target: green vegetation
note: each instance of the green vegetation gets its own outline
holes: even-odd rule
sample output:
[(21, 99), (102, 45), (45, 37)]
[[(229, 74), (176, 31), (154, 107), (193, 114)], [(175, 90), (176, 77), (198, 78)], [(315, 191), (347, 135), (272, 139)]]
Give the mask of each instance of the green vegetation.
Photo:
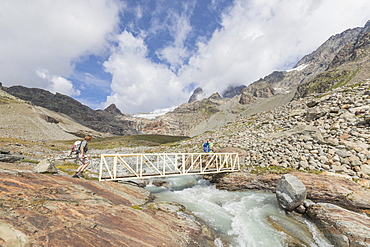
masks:
[(365, 81), (360, 81), (362, 82), (359, 82), (355, 84), (348, 86), (351, 88), (353, 88), (361, 86)]
[(251, 166), (246, 166), (250, 168), (250, 170), (249, 168), (250, 173), (258, 175), (271, 174), (285, 174), (294, 171), (298, 171), (292, 168), (285, 168), (277, 166), (271, 166), (262, 168), (262, 167)]
[(38, 160), (26, 159), (21, 160), (26, 163), (38, 164), (40, 161)]
[(250, 173), (253, 174), (259, 175), (272, 174), (284, 174), (295, 171), (300, 172), (306, 172), (315, 174), (319, 174), (323, 172), (320, 171), (314, 170), (303, 170), (305, 171), (295, 169), (290, 167), (286, 168), (277, 166), (272, 166), (261, 168), (263, 167), (253, 166), (246, 166)]
[(60, 165), (56, 165), (55, 167), (60, 170), (67, 173), (67, 174), (72, 175), (74, 174), (76, 169), (78, 168), (78, 164), (70, 162), (65, 163)]
[(132, 205), (131, 208), (140, 210), (144, 210), (142, 208), (142, 205)]
[[(96, 149), (100, 150), (105, 149), (111, 149), (121, 147), (125, 147), (148, 146), (158, 146), (164, 144), (169, 144), (189, 138), (184, 136), (179, 136), (157, 135), (131, 135), (129, 136), (116, 136), (104, 138), (92, 139), (88, 146), (92, 149)], [(64, 145), (72, 146), (75, 140), (71, 141), (63, 141)]]
[(344, 75), (344, 76), (341, 77), (341, 80), (330, 89), (329, 90), (335, 89), (346, 85), (350, 82), (359, 71), (359, 69), (357, 69), (357, 70), (349, 72), (349, 73)]
[[(360, 70), (359, 68), (353, 71), (349, 70), (338, 70), (334, 69), (324, 72), (320, 74), (310, 81), (301, 86), (302, 88), (303, 95), (314, 93), (322, 93), (330, 91), (344, 86), (348, 84), (356, 75)], [(324, 94), (319, 97), (323, 97), (328, 94)]]
[(4, 104), (15, 103), (21, 103), (18, 101), (14, 98), (8, 97), (0, 94), (0, 104)]

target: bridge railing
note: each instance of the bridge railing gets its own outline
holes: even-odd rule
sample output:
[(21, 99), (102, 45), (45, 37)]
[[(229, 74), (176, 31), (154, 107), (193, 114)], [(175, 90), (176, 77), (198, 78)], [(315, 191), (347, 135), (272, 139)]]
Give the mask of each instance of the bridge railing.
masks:
[(239, 157), (237, 153), (147, 153), (143, 154), (101, 154), (99, 181), (110, 180), (114, 181), (123, 180), (141, 179), (153, 177), (160, 177), (186, 175), (203, 174), (240, 171)]

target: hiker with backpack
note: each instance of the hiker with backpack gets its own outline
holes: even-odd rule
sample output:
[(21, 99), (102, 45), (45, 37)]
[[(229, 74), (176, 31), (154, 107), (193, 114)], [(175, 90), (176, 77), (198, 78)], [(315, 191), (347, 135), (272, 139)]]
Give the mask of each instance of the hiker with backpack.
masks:
[(206, 141), (203, 145), (203, 151), (206, 152), (214, 152), (213, 141), (215, 140), (212, 138), (208, 138), (210, 139)]
[(76, 147), (76, 151), (78, 155), (77, 161), (79, 165), (75, 173), (72, 177), (83, 178), (83, 171), (89, 166), (90, 162), (90, 161), (87, 156), (86, 153), (88, 150), (88, 143), (92, 138), (92, 136), (88, 135), (87, 135), (81, 143)]

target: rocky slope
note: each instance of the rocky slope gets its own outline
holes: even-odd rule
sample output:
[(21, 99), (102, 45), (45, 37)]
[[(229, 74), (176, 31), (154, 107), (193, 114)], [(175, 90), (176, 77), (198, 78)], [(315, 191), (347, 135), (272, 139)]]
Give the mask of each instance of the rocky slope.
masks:
[[(16, 97), (29, 102), (37, 106), (40, 106), (55, 112), (64, 114), (68, 116), (76, 122), (87, 127), (95, 130), (96, 131), (118, 135), (138, 134), (137, 130), (131, 127), (132, 122), (128, 121), (117, 121), (115, 118), (116, 115), (123, 115), (114, 105), (110, 106), (107, 110), (93, 110), (70, 97), (58, 93), (54, 94), (42, 89), (34, 88), (29, 88), (21, 86), (3, 87), (0, 84), (0, 89)], [(111, 108), (116, 108), (115, 111)]]
[(1, 90), (0, 91), (0, 137), (5, 138), (14, 138), (26, 140), (42, 141), (53, 140), (70, 140), (82, 137), (87, 134), (89, 134), (95, 137), (104, 137), (108, 135), (97, 131), (96, 131), (77, 123), (67, 115), (54, 112), (45, 108), (29, 104), (28, 103), (13, 96)]
[(328, 66), (326, 70), (319, 74), (317, 74), (309, 79), (304, 81), (298, 86), (296, 98), (303, 97), (315, 93), (322, 93), (341, 86), (348, 85), (352, 85), (363, 81), (369, 78), (370, 60), (369, 61), (370, 51), (370, 20), (360, 31), (354, 40), (346, 42), (338, 52), (332, 53), (335, 55)]
[(329, 93), (304, 98), (296, 100), (272, 110), (244, 117), (237, 121), (225, 125), (211, 132), (183, 141), (175, 148), (167, 147), (165, 151), (174, 151), (183, 152), (187, 149), (191, 152), (200, 152), (202, 144), (207, 137), (212, 137), (216, 140), (215, 145), (219, 150), (228, 147), (239, 148), (245, 150), (246, 154), (241, 161), (243, 165), (266, 168), (272, 166), (302, 170), (308, 170), (331, 171), (350, 175), (356, 178), (369, 178), (370, 172), (370, 79), (354, 86), (335, 89)]

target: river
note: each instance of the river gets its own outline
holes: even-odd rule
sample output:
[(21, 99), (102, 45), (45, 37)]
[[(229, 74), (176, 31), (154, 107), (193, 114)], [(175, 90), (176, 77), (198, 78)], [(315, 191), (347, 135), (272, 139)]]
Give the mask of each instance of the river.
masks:
[(215, 186), (197, 176), (184, 176), (182, 177), (174, 177), (166, 179), (167, 187), (157, 187), (150, 184), (146, 188), (155, 194), (158, 201), (176, 202), (183, 205), (197, 216), (205, 221), (209, 226), (213, 228), (220, 237), (215, 240), (215, 245), (219, 247), (239, 247), (290, 246), (292, 242), (300, 244), (297, 246), (318, 246), (322, 247), (331, 246), (314, 224), (302, 217), (293, 214), (288, 215), (279, 206), (276, 199), (275, 194), (258, 191), (228, 191), (215, 189)]

